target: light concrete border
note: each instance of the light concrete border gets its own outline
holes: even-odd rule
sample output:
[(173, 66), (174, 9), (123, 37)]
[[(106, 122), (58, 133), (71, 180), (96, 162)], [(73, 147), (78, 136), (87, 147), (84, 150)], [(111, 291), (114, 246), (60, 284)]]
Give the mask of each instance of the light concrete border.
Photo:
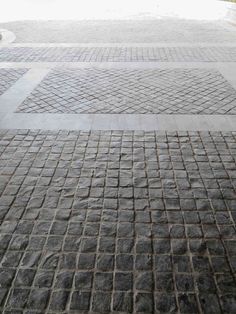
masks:
[(136, 47), (140, 48), (151, 47), (161, 47), (165, 48), (188, 47), (202, 48), (215, 47), (236, 47), (236, 43), (222, 42), (223, 43), (215, 42), (208, 43), (204, 42), (195, 42), (191, 43), (187, 42), (165, 42), (143, 43), (131, 43), (127, 42), (119, 43), (108, 43), (106, 42), (102, 43), (98, 43), (94, 42), (96, 43), (15, 43), (11, 44), (11, 47), (44, 48), (51, 47), (56, 48), (54, 47), (64, 48), (62, 47), (71, 48), (76, 47), (93, 48), (98, 47), (100, 48), (105, 47), (103, 48), (112, 47), (126, 47)]
[(13, 41), (17, 38), (16, 37), (13, 32), (10, 31), (5, 29), (0, 29), (1, 38), (0, 39), (0, 47), (4, 45), (6, 45), (10, 43), (15, 42)]
[(26, 128), (33, 129), (56, 130), (62, 129), (69, 130), (146, 130), (144, 131), (155, 130), (182, 131), (236, 131), (236, 115), (181, 115), (147, 114), (143, 115), (139, 114), (60, 114), (36, 114), (14, 113), (6, 113), (0, 120), (0, 128), (5, 129), (15, 128), (18, 129)]
[(49, 71), (49, 69), (45, 68), (41, 68), (43, 69), (31, 69), (28, 71), (19, 79), (4, 93), (0, 96), (0, 112), (5, 113), (13, 112), (18, 107), (40, 82), (45, 76)]

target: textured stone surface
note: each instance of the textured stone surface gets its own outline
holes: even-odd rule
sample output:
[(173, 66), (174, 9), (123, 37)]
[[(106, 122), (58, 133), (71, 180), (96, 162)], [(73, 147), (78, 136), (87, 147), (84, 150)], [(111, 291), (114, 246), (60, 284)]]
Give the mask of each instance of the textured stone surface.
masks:
[[(148, 113), (181, 114), (236, 114), (236, 92), (217, 70), (190, 69), (150, 70), (126, 70), (115, 69), (111, 70), (95, 69), (56, 69), (51, 71), (47, 76), (17, 110), (17, 112), (34, 113), (119, 113), (131, 114), (134, 113), (144, 114)], [(126, 188), (125, 193), (129, 193)]]
[(141, 46), (133, 47), (52, 47), (4, 47), (0, 49), (0, 62), (143, 62), (147, 61), (166, 62), (236, 62), (236, 47), (221, 47), (212, 45), (211, 47), (175, 47), (173, 44), (173, 47), (139, 47)]
[[(114, 5), (112, 5), (112, 12), (109, 12), (108, 19), (98, 20), (93, 16), (93, 20), (83, 15), (81, 21), (79, 17), (80, 12), (75, 13), (77, 20), (40, 20), (34, 20), (14, 21), (0, 24), (0, 28), (4, 28), (13, 32), (16, 36), (16, 42), (29, 43), (95, 43), (145, 43), (164, 42), (179, 43), (186, 42), (193, 43), (197, 42), (214, 43), (214, 42), (221, 43), (223, 42), (228, 43), (236, 42), (236, 37), (234, 28), (229, 26), (226, 22), (220, 21), (195, 20), (175, 18), (160, 18), (160, 16), (149, 19), (147, 9), (149, 2), (145, 2), (145, 15), (143, 11), (141, 16), (133, 16), (129, 13), (128, 19), (111, 20), (112, 14), (116, 10)], [(161, 10), (155, 5), (159, 16)], [(151, 16), (153, 17), (153, 8), (151, 8)]]
[(28, 70), (24, 69), (8, 69), (0, 68), (0, 95), (2, 94), (22, 76)]
[(4, 130), (0, 132), (0, 283), (0, 311), (4, 313), (76, 313), (80, 312), (111, 313), (234, 313), (236, 304), (235, 295), (235, 279), (236, 235), (235, 231), (236, 213), (236, 133), (206, 132), (133, 132), (129, 131), (91, 132)]

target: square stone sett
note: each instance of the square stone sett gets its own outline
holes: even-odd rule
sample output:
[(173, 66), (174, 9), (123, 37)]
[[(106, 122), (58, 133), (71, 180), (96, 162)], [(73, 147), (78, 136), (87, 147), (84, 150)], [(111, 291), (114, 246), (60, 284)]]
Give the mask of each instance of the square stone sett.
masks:
[(154, 269), (159, 272), (167, 272), (172, 271), (172, 269), (170, 255), (155, 255), (154, 258)]
[(61, 251), (61, 250), (63, 243), (64, 237), (62, 236), (49, 236), (46, 241), (45, 248), (46, 250), (53, 251)]
[(65, 310), (66, 308), (67, 303), (69, 296), (69, 291), (61, 290), (57, 291), (53, 291), (51, 297), (50, 304), (49, 306), (50, 310), (55, 311), (60, 311), (60, 312)]
[(206, 243), (204, 239), (190, 239), (188, 241), (189, 243), (189, 247), (190, 251), (194, 254), (202, 254), (206, 252), (207, 246), (206, 248)]
[(61, 256), (60, 260), (60, 264), (59, 268), (62, 269), (74, 269), (76, 268), (77, 254), (78, 253), (63, 253)]
[(152, 234), (151, 225), (147, 223), (135, 223), (135, 232), (137, 237), (143, 237), (150, 238)]
[(80, 291), (74, 291), (72, 295), (72, 297), (70, 305), (70, 310), (81, 311), (87, 311), (89, 310), (91, 294), (90, 292)]
[(138, 254), (137, 256), (136, 254), (135, 263), (135, 269), (140, 271), (141, 270), (151, 270), (152, 268), (152, 255), (148, 254)]
[[(217, 314), (221, 313), (221, 308), (220, 308), (218, 296), (215, 294), (209, 293), (203, 294), (205, 293), (201, 293), (199, 297), (200, 302), (201, 306), (203, 312), (207, 314), (215, 313)], [(211, 302), (207, 301), (210, 300), (211, 300)]]
[[(222, 256), (211, 256), (212, 267), (214, 272), (217, 273), (225, 273), (230, 272), (230, 266), (228, 261), (226, 257)], [(230, 258), (231, 264), (233, 267), (232, 262), (232, 258)], [(233, 268), (235, 268), (234, 266)]]
[(16, 267), (18, 266), (23, 255), (23, 253), (22, 252), (12, 251), (7, 251), (3, 257), (1, 263), (1, 267)]
[(169, 239), (154, 239), (153, 242), (153, 250), (154, 254), (166, 254), (170, 253), (170, 243)]
[(74, 272), (68, 271), (61, 271), (56, 275), (55, 279), (55, 283), (54, 287), (57, 289), (71, 289), (72, 285), (73, 278), (74, 274)]
[(179, 292), (184, 291), (189, 292), (194, 290), (194, 283), (193, 278), (191, 274), (176, 274), (175, 277), (176, 287)]
[(92, 286), (93, 276), (93, 272), (85, 271), (81, 272), (76, 272), (75, 275), (75, 288), (79, 290), (90, 290)]
[(130, 254), (117, 254), (116, 257), (116, 269), (119, 270), (133, 270), (134, 266), (134, 256)]
[(155, 303), (155, 309), (157, 313), (177, 313), (177, 307), (176, 302), (175, 295), (170, 293), (155, 293), (154, 297)]
[(224, 248), (221, 241), (219, 240), (207, 240), (206, 243), (206, 245), (208, 249), (210, 254), (214, 256), (215, 255), (221, 255), (223, 256), (225, 252)]
[(104, 253), (114, 253), (115, 251), (115, 238), (101, 237), (99, 240), (99, 252)]
[(0, 271), (0, 278), (1, 286), (2, 288), (9, 287), (10, 287), (14, 278), (15, 274), (16, 271), (13, 269), (5, 268), (1, 268)]
[(54, 271), (39, 270), (36, 275), (35, 278), (34, 284), (36, 287), (43, 288), (48, 288), (52, 286), (54, 275)]
[[(17, 275), (15, 279), (14, 286), (17, 287), (31, 287), (36, 271), (32, 269), (19, 269)], [(2, 279), (0, 278), (1, 286), (5, 286), (2, 283)], [(0, 272), (0, 277), (1, 277), (1, 273)]]
[(143, 293), (137, 293), (135, 297), (135, 311), (139, 313), (139, 312), (144, 313), (150, 313), (152, 312), (154, 307), (153, 304), (153, 294), (151, 293), (145, 293), (141, 292)]
[(176, 272), (191, 272), (191, 265), (190, 258), (189, 256), (181, 255), (174, 255), (173, 258), (173, 268), (175, 271)]
[(221, 297), (221, 302), (223, 311), (226, 313), (234, 313), (236, 309), (236, 298), (234, 294), (226, 294)]
[(102, 220), (105, 222), (117, 222), (118, 218), (118, 212), (115, 210), (108, 210), (104, 209), (103, 211)]
[(222, 293), (222, 294), (231, 293), (235, 294), (236, 292), (235, 278), (230, 273), (227, 273), (223, 274), (217, 274), (216, 277), (217, 284), (219, 288)]
[(199, 225), (193, 224), (195, 225), (186, 225), (186, 233), (188, 238), (202, 238), (203, 236), (201, 226)]
[(115, 292), (113, 295), (113, 310), (127, 313), (132, 313), (133, 311), (133, 294), (128, 292)]
[[(117, 235), (120, 238), (132, 238), (134, 235), (134, 224), (132, 223), (125, 222), (121, 222), (118, 224)], [(114, 228), (115, 230), (115, 226), (114, 224)]]
[(160, 291), (166, 292), (170, 292), (174, 291), (174, 287), (173, 274), (170, 272), (155, 272), (155, 290)]
[(96, 255), (95, 254), (81, 253), (80, 255), (79, 253), (78, 264), (78, 269), (86, 269), (84, 270), (89, 269), (93, 269), (95, 265), (95, 259)]
[(100, 236), (103, 237), (115, 237), (116, 235), (117, 229), (117, 225), (114, 223), (109, 222), (109, 224), (107, 223), (102, 223), (100, 229)]
[(31, 267), (37, 267), (40, 262), (41, 254), (43, 253), (39, 252), (25, 252), (21, 261), (20, 266), (28, 268)]
[(94, 286), (95, 290), (104, 291), (111, 291), (113, 286), (113, 273), (103, 272), (98, 272), (100, 273), (95, 273), (94, 280)]
[(134, 240), (131, 238), (121, 238), (123, 239), (118, 239), (117, 242), (116, 249), (117, 253), (133, 253), (134, 249)]
[(101, 271), (112, 271), (114, 267), (114, 255), (108, 254), (98, 254), (97, 256), (96, 265), (97, 269)]
[(22, 288), (16, 288), (12, 290), (7, 301), (7, 305), (5, 306), (12, 308), (24, 308), (27, 302), (30, 291), (30, 289)]
[(115, 272), (114, 277), (115, 275), (114, 282), (114, 290), (123, 291), (128, 291), (133, 289), (133, 273), (129, 272)]
[(111, 306), (111, 295), (110, 293), (102, 292), (95, 292), (93, 293), (92, 302), (92, 310), (96, 312), (103, 313), (110, 312)]
[(193, 294), (189, 294), (183, 293), (178, 295), (178, 300), (180, 308), (180, 312), (183, 313), (199, 313), (198, 307), (197, 304), (196, 296)]
[(173, 238), (185, 238), (185, 229), (184, 225), (170, 225), (170, 237)]
[[(171, 239), (171, 246), (173, 254), (186, 254), (187, 250), (188, 250), (187, 245), (187, 240), (185, 239)], [(166, 253), (168, 253), (167, 251)]]
[(76, 236), (66, 236), (64, 240), (63, 250), (69, 252), (78, 252), (81, 246), (81, 238)]
[(137, 238), (136, 245), (136, 253), (152, 253), (153, 249), (152, 248), (152, 243), (151, 239), (143, 238)]
[(40, 310), (44, 310), (46, 308), (49, 298), (50, 294), (49, 290), (39, 289), (34, 289), (32, 290), (31, 290), (29, 298), (27, 304), (27, 308), (32, 309)]
[(97, 238), (82, 238), (81, 240), (80, 251), (83, 253), (89, 253), (96, 252), (97, 246)]

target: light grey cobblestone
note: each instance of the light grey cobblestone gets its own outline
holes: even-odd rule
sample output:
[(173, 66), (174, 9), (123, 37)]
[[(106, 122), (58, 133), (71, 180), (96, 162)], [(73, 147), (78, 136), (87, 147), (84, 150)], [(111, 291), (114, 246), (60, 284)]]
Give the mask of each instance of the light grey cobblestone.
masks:
[(84, 132), (80, 131), (1, 130), (0, 135), (0, 284), (0, 312), (8, 313), (234, 313), (236, 305), (235, 295), (236, 215), (236, 132), (163, 132), (103, 131)]
[(152, 113), (157, 114), (161, 113), (168, 114), (236, 114), (236, 92), (217, 70), (194, 69), (170, 69), (156, 70), (98, 69), (93, 68), (87, 69), (62, 69), (58, 68), (51, 71), (24, 102), (18, 107), (17, 112), (32, 113), (88, 113), (92, 114), (103, 113), (119, 114), (120, 113), (130, 114), (134, 113), (145, 114)]
[(27, 69), (7, 69), (1, 68), (0, 71), (0, 95), (2, 94), (18, 80), (22, 75), (26, 73)]
[(236, 47), (218, 47), (213, 45), (212, 47), (132, 47), (4, 47), (0, 49), (0, 62), (110, 62), (143, 62), (147, 61), (164, 62), (236, 62)]

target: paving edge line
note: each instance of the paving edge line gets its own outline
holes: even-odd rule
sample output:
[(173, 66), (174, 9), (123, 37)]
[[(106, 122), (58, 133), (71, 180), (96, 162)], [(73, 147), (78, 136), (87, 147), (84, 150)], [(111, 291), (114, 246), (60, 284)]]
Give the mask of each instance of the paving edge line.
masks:
[(0, 113), (0, 128), (5, 129), (22, 129), (26, 128), (31, 129), (56, 130), (64, 129), (69, 130), (139, 130), (150, 131), (154, 130), (173, 131), (236, 131), (236, 115), (176, 115), (154, 114), (70, 114), (44, 114), (22, 113)]

